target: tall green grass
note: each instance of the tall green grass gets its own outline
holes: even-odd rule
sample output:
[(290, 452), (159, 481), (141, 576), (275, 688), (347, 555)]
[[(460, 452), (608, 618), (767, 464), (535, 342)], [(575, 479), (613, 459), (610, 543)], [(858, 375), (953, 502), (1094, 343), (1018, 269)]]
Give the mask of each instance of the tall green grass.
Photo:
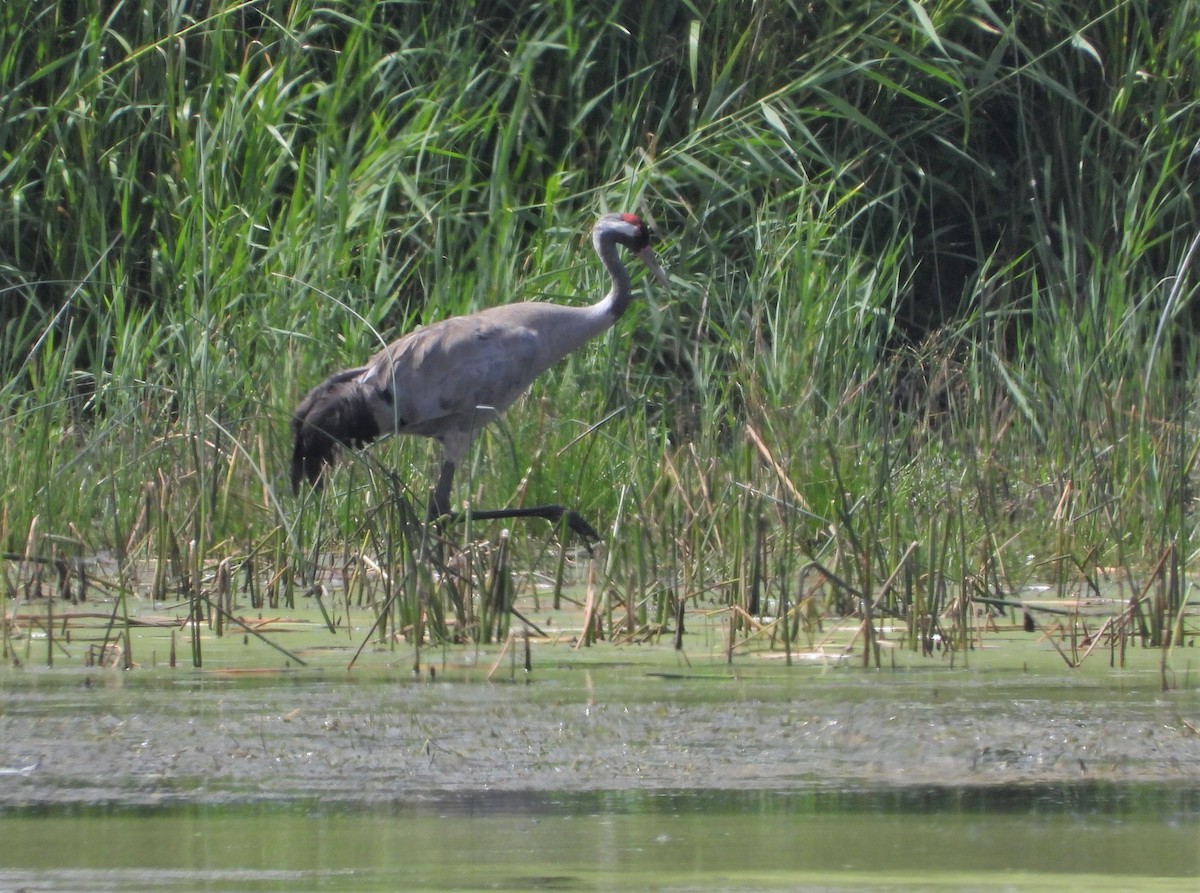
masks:
[[(131, 590), (143, 559), (157, 568), (149, 593), (209, 600), (220, 562), (250, 566), (285, 604), (319, 584), (318, 567), (369, 560), (383, 568), (379, 637), (502, 638), (504, 577), (524, 567), (570, 583), (583, 556), (549, 529), (517, 530), (501, 559), (470, 551), (436, 573), (421, 513), (436, 456), (425, 441), (383, 443), (345, 466), (322, 495), (287, 493), (287, 416), (308, 387), (416, 324), (510, 300), (592, 301), (607, 288), (585, 236), (603, 209), (634, 209), (659, 226), (672, 288), (654, 286), (617, 328), (562, 364), (477, 445), (455, 497), (480, 506), (557, 500), (574, 505), (604, 532), (607, 546), (590, 570), (616, 624), (667, 630), (680, 604), (724, 603), (753, 619), (789, 608), (789, 637), (826, 612), (902, 617), (913, 648), (930, 624), (948, 623), (966, 645), (969, 598), (1017, 606), (1024, 584), (1052, 582), (1063, 594), (1094, 591), (1104, 569), (1121, 568), (1140, 593), (1153, 578), (1170, 597), (1136, 621), (1145, 641), (1166, 644), (1196, 560), (1195, 176), (1197, 4), (894, 3), (571, 3), (237, 2), (169, 4), (6, 4), (0, 18), (0, 542), (8, 555), (117, 556)], [(499, 530), (478, 525), (452, 538), (499, 542)]]

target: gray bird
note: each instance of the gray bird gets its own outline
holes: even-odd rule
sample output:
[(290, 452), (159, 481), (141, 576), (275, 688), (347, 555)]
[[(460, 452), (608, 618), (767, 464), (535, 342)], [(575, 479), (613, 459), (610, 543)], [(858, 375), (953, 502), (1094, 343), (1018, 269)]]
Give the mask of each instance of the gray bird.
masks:
[[(613, 280), (611, 290), (595, 304), (577, 307), (538, 302), (523, 302), (489, 308), (469, 315), (447, 319), (409, 333), (382, 349), (363, 366), (338, 372), (309, 391), (290, 420), (294, 446), (291, 473), (293, 493), (305, 477), (315, 487), (320, 487), (326, 466), (333, 466), (340, 447), (359, 448), (389, 434), (420, 435), (438, 440), (443, 450), (439, 478), (429, 501), (428, 520), (451, 516), (450, 495), (454, 474), (479, 431), (506, 410), (546, 370), (597, 335), (613, 326), (633, 297), (629, 274), (618, 255), (618, 244), (637, 255), (664, 285), (668, 279), (651, 249), (650, 229), (634, 214), (616, 213), (602, 216), (592, 230), (593, 247)], [(557, 504), (517, 509), (470, 510), (475, 519), (537, 516), (556, 522), (563, 518), (589, 542), (600, 538), (576, 513)]]

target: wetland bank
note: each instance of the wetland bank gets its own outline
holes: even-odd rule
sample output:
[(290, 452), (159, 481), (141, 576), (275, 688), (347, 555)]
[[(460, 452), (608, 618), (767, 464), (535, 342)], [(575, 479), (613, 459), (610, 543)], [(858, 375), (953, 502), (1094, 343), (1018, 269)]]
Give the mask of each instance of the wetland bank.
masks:
[(638, 790), (822, 791), (1014, 788), (1041, 785), (1072, 787), (1157, 783), (1193, 792), (1200, 783), (1200, 737), (1194, 728), (1200, 706), (1197, 690), (1160, 693), (1152, 674), (1127, 673), (1116, 679), (1066, 679), (1062, 673), (904, 670), (879, 671), (701, 667), (662, 669), (641, 661), (541, 666), (518, 683), (462, 678), (451, 668), (431, 682), (384, 671), (295, 671), (249, 675), (180, 671), (147, 673), (143, 679), (60, 673), (5, 683), (0, 805), (25, 809), (57, 805), (171, 805), (308, 802), (387, 805), (475, 795)]
[[(568, 575), (556, 610), (554, 582), (515, 573), (507, 638), (487, 644), (412, 643), (409, 629), (377, 622), (388, 602), (361, 588), (318, 588), (290, 605), (251, 604), (261, 589), (244, 583), (222, 594), (217, 573), (189, 600), (171, 602), (121, 589), (109, 564), (91, 567), (85, 603), (23, 587), (4, 613), (8, 666), (0, 679), (0, 832), (10, 844), (0, 865), (0, 885), (38, 889), (682, 889), (927, 889), (930, 882), (957, 889), (1188, 889), (1200, 875), (1200, 695), (1189, 607), (1178, 616), (1185, 636), (1170, 648), (1145, 647), (1145, 637), (1120, 634), (1140, 591), (1113, 590), (1108, 598), (1061, 598), (1040, 586), (1023, 593), (1040, 629), (989, 604), (941, 624), (937, 648), (911, 650), (908, 623), (881, 623), (864, 636), (862, 617), (825, 618), (784, 647), (779, 617), (750, 618), (730, 605), (692, 605), (663, 628), (626, 628), (627, 611), (600, 611), (602, 635), (590, 640), (587, 583)], [(36, 574), (39, 565), (13, 562), (9, 570)], [(329, 567), (326, 584), (354, 579)]]
[[(379, 807), (490, 796), (693, 791), (833, 793), (872, 791), (903, 797), (919, 792), (1095, 791), (1155, 785), (1191, 797), (1200, 783), (1200, 666), (1196, 665), (1194, 608), (1186, 601), (1176, 617), (1177, 645), (1151, 648), (1136, 619), (1149, 612), (1148, 592), (1117, 581), (1100, 598), (1083, 582), (1064, 594), (1039, 585), (1012, 596), (1006, 614), (995, 599), (942, 618), (935, 638), (914, 637), (918, 618), (874, 624), (857, 615), (796, 623), (790, 635), (782, 631), (796, 612), (752, 618), (736, 606), (695, 604), (656, 627), (644, 605), (640, 627), (623, 605), (598, 608), (588, 581), (605, 556), (581, 554), (559, 581), (510, 571), (502, 639), (464, 643), (413, 639), (414, 626), (400, 626), (398, 602), (330, 563), (311, 593), (271, 604), (246, 580), (231, 588), (217, 572), (191, 599), (169, 602), (154, 598), (152, 567), (123, 587), (110, 559), (74, 568), (87, 585), (56, 575), (57, 594), (42, 593), (37, 562), (9, 562), (10, 578), (24, 597), (7, 599), (0, 723), (0, 807), (14, 809), (312, 804)], [(483, 604), (490, 590), (480, 586), (473, 597)]]
[(994, 638), (963, 667), (928, 659), (870, 671), (843, 661), (785, 666), (778, 659), (705, 653), (693, 643), (686, 663), (670, 648), (606, 645), (580, 651), (565, 643), (535, 643), (530, 672), (492, 648), (426, 652), (437, 674), (412, 675), (410, 652), (387, 653), (370, 665), (347, 672), (344, 653), (325, 665), (245, 673), (212, 647), (213, 668), (25, 669), (5, 674), (0, 715), (0, 829), (6, 841), (0, 883), (34, 889), (461, 889), (929, 889), (1189, 889), (1200, 875), (1200, 694), (1185, 661), (1175, 690), (1162, 692), (1156, 651), (1139, 649), (1123, 671), (1099, 664), (1070, 671), (1046, 644), (1032, 647), (1015, 631)]

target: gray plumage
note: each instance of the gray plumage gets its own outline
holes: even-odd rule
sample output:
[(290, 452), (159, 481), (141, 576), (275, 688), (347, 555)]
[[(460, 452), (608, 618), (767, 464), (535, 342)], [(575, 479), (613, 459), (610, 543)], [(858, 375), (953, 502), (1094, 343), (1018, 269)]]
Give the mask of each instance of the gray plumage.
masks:
[[(617, 254), (618, 244), (635, 253), (664, 284), (667, 280), (650, 247), (650, 230), (633, 214), (608, 214), (599, 219), (592, 231), (593, 246), (612, 278), (612, 288), (599, 302), (578, 308), (534, 301), (504, 305), (434, 323), (403, 336), (376, 354), (366, 365), (336, 373), (311, 390), (296, 409), (291, 422), (294, 449), (290, 476), (294, 492), (304, 478), (319, 487), (326, 467), (333, 464), (341, 447), (359, 448), (389, 433), (431, 437), (443, 445), (441, 472), (428, 509), (431, 518), (448, 514), (453, 475), (480, 429), (503, 413), (543, 372), (616, 322), (633, 298), (629, 275)], [(488, 518), (532, 514), (556, 518), (566, 511), (558, 505), (535, 509), (488, 511)]]

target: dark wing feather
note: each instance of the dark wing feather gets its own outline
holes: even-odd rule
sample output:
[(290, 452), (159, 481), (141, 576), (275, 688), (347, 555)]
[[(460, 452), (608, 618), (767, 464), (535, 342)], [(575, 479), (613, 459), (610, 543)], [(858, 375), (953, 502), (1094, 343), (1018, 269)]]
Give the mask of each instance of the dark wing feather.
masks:
[(333, 465), (339, 448), (343, 446), (357, 448), (369, 443), (380, 435), (380, 427), (371, 406), (371, 393), (358, 381), (365, 369), (357, 368), (336, 373), (312, 389), (300, 403), (292, 418), (293, 451), (291, 478), (293, 492), (297, 491), (301, 480), (306, 479), (315, 487), (320, 485), (322, 471), (326, 465)]

